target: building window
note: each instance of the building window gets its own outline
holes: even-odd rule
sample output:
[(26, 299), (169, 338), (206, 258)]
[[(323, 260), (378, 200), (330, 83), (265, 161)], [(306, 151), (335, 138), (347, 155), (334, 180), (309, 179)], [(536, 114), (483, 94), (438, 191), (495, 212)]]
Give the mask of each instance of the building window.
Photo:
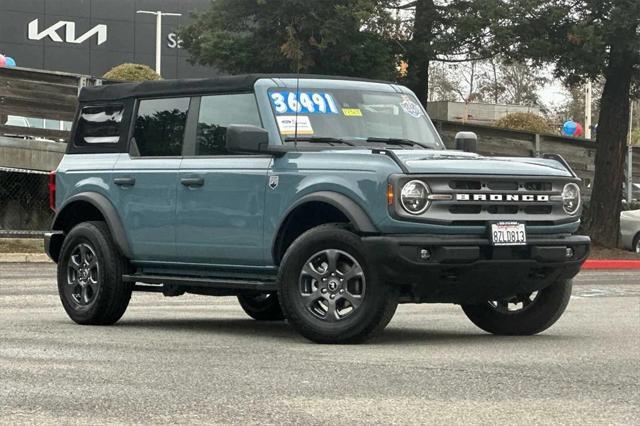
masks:
[(204, 156), (223, 155), (228, 154), (225, 147), (226, 141), (226, 127), (231, 124), (262, 126), (254, 94), (234, 94), (228, 95), (202, 96), (201, 100), (196, 137), (196, 155)]
[(131, 142), (131, 147), (130, 151), (133, 155), (146, 157), (151, 156), (182, 156), (182, 146), (190, 98), (184, 98), (175, 98), (140, 100), (135, 125), (134, 138)]

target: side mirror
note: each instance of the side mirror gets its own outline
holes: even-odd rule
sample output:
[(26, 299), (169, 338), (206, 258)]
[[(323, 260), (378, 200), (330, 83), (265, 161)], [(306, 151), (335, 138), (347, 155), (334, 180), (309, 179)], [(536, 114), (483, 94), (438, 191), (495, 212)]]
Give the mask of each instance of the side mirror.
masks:
[(467, 152), (473, 152), (473, 153), (477, 152), (477, 135), (473, 132), (464, 131), (462, 132), (458, 132), (455, 137), (455, 144), (456, 150)]
[(269, 135), (266, 129), (250, 125), (228, 125), (226, 132), (226, 149), (232, 153), (255, 153), (268, 152)]

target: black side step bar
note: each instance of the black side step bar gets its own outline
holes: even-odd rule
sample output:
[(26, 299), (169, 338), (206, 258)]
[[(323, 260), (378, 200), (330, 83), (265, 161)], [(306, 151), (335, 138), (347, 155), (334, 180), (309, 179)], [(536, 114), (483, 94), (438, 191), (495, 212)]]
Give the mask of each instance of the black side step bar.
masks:
[(249, 280), (231, 279), (205, 278), (168, 276), (160, 275), (152, 275), (136, 274), (126, 275), (123, 275), (123, 281), (128, 282), (137, 282), (149, 284), (162, 284), (182, 286), (204, 287), (220, 289), (252, 290), (269, 291), (276, 291), (276, 283), (272, 281)]

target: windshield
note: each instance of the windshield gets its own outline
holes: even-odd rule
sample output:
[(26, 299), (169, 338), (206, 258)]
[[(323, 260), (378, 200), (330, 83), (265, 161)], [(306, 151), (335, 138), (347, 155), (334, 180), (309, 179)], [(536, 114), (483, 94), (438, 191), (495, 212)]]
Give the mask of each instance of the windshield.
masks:
[(283, 142), (299, 142), (313, 144), (339, 142), (362, 146), (391, 145), (398, 148), (415, 149), (423, 148), (444, 149), (433, 127), (414, 97), (406, 94), (352, 89), (299, 89), (275, 88), (268, 90), (271, 104)]

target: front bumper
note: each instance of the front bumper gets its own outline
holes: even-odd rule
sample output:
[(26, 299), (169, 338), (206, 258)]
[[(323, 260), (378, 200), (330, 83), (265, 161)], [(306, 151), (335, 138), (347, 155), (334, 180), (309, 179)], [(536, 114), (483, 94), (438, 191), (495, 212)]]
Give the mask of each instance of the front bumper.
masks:
[(558, 280), (574, 278), (589, 254), (590, 240), (588, 236), (530, 236), (526, 246), (510, 246), (494, 247), (487, 238), (466, 238), (458, 236), (426, 236), (386, 235), (363, 238), (368, 256), (381, 278), (387, 282), (401, 287), (403, 296), (414, 302), (476, 303), (505, 298), (518, 294), (529, 293), (543, 288)]

